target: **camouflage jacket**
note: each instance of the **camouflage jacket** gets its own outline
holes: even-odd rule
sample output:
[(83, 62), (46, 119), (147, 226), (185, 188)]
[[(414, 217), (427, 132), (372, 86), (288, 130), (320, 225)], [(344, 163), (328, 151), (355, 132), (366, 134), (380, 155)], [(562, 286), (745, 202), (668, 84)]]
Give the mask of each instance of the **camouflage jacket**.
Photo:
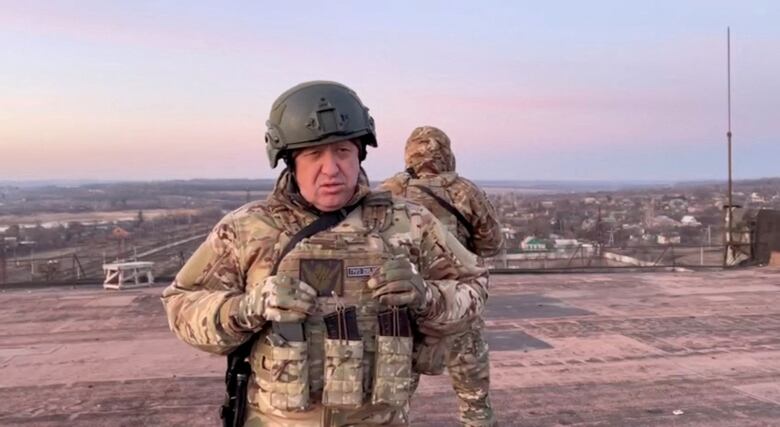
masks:
[[(462, 244), (482, 257), (494, 256), (502, 249), (503, 237), (495, 210), (483, 190), (470, 181), (458, 175), (455, 171), (456, 162), (448, 136), (437, 128), (427, 126), (416, 128), (408, 139), (405, 150), (406, 171), (397, 174), (382, 183), (379, 189), (392, 191), (393, 195), (402, 197), (423, 205), (438, 216), (446, 224), (450, 225), (450, 231), (454, 233)], [(458, 224), (454, 217), (448, 222), (441, 215), (452, 215), (441, 209), (436, 200), (415, 186), (425, 186), (447, 201), (464, 216), (473, 228), (473, 235), (469, 235), (465, 227)]]
[[(235, 324), (234, 318), (240, 298), (247, 289), (262, 284), (287, 241), (300, 229), (318, 218), (316, 211), (295, 192), (290, 173), (284, 172), (266, 201), (250, 203), (225, 216), (217, 225), (178, 273), (173, 283), (163, 291), (162, 298), (171, 328), (180, 339), (202, 350), (226, 355), (252, 336)], [(387, 226), (379, 233), (393, 250), (408, 253), (428, 285), (430, 306), (423, 318), (415, 319), (423, 333), (433, 336), (449, 336), (466, 330), (471, 322), (481, 315), (487, 298), (487, 271), (478, 266), (477, 258), (463, 247), (427, 209), (394, 197), (389, 207), (383, 209)], [(371, 221), (367, 214), (377, 209), (367, 209), (364, 203), (333, 229), (337, 230), (350, 221)], [(371, 195), (365, 174), (361, 173), (357, 191), (349, 205)]]

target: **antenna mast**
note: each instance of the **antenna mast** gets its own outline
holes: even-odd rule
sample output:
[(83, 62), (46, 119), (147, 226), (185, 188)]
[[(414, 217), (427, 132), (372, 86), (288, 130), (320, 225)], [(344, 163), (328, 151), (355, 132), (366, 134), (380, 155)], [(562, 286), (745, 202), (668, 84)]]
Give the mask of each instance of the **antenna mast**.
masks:
[(728, 265), (729, 255), (734, 256), (734, 252), (732, 235), (733, 227), (733, 207), (732, 188), (732, 141), (731, 118), (731, 78), (730, 55), (730, 27), (727, 27), (727, 100), (728, 122), (727, 136), (728, 154), (728, 194), (727, 217), (727, 224), (725, 240), (726, 240), (726, 249), (724, 255), (724, 267)]

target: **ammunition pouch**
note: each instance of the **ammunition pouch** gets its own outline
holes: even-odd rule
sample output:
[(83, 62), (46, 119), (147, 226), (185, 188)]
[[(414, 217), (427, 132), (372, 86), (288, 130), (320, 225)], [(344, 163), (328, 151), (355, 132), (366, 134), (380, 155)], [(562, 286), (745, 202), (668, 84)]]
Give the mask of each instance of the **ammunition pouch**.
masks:
[(376, 352), (374, 368), (374, 380), (371, 397), (371, 401), (373, 405), (384, 404), (392, 406), (403, 406), (411, 396), (413, 376), (412, 371), (412, 364), (413, 342), (408, 313), (406, 308), (393, 307), (378, 314), (379, 331), (376, 337)]
[(411, 395), (412, 373), (411, 359), (413, 342), (411, 337), (377, 336), (377, 350), (374, 375), (374, 382), (371, 399), (373, 405), (386, 404), (392, 406), (402, 406), (408, 401)]
[(308, 345), (307, 341), (276, 341), (268, 338), (258, 347), (259, 356), (252, 359), (255, 364), (252, 368), (255, 373), (259, 387), (259, 393), (267, 395), (268, 401), (272, 407), (285, 411), (305, 411), (309, 409), (309, 376)]
[(363, 402), (363, 370), (361, 366), (363, 358), (363, 340), (354, 340), (324, 339), (324, 386), (322, 400), (323, 406), (352, 409), (360, 407)]
[(356, 307), (352, 306), (348, 307), (338, 304), (336, 311), (323, 317), (328, 337), (324, 341), (324, 384), (322, 402), (324, 406), (341, 408), (354, 409), (360, 407), (363, 402), (363, 371), (362, 366), (364, 354), (364, 345), (360, 335)]

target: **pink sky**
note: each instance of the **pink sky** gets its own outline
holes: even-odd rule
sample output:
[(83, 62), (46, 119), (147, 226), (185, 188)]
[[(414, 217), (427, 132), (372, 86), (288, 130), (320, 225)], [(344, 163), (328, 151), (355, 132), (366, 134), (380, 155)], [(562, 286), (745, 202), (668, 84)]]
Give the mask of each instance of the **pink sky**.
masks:
[(733, 36), (735, 171), (737, 177), (778, 176), (780, 169), (769, 159), (780, 157), (777, 118), (780, 108), (780, 33), (775, 2), (720, 3), (670, 2), (628, 7), (619, 2), (596, 2), (588, 7), (495, 3), (478, 8), (467, 3), (397, 3), (369, 11), (359, 7), (318, 11), (318, 3), (272, 7), (246, 2), (224, 7), (208, 3), (192, 3), (186, 11), (166, 4), (118, 4), (99, 2), (0, 2), (0, 171), (0, 180), (67, 179), (271, 178), (278, 172), (269, 169), (262, 144), (265, 120), (274, 98), (293, 84), (312, 79), (336, 80), (353, 87), (370, 107), (378, 126), (380, 148), (370, 153), (367, 167), (376, 180), (402, 168), (402, 144), (412, 128), (424, 124), (437, 125), (451, 135), (463, 174), (478, 179), (680, 179), (723, 178), (725, 161), (725, 27), (731, 24)]

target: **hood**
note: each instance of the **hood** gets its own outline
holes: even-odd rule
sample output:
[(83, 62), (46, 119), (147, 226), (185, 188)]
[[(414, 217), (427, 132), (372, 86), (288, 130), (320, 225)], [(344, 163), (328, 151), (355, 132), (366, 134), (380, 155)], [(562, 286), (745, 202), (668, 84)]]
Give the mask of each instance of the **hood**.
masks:
[(432, 175), (455, 171), (456, 164), (455, 157), (451, 149), (451, 145), (449, 137), (442, 131), (436, 127), (428, 126), (423, 126), (414, 129), (407, 141), (405, 149), (405, 160), (406, 170), (413, 171), (416, 176)]

